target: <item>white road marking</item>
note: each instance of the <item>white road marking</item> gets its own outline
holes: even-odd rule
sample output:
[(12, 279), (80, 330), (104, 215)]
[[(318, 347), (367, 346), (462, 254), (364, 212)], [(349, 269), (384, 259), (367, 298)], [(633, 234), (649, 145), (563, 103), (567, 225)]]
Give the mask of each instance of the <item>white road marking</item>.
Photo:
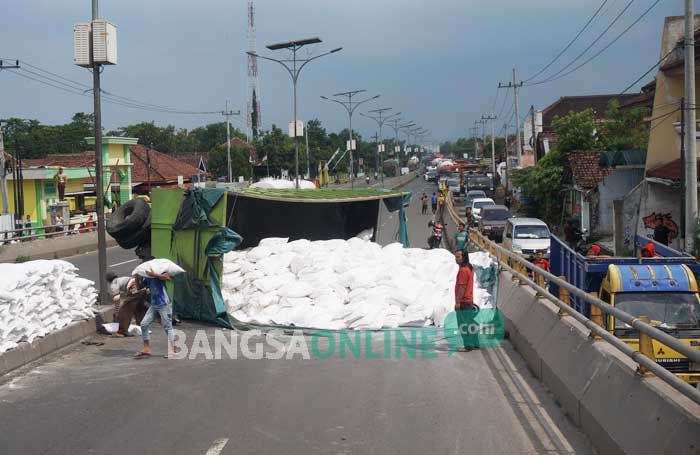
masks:
[(127, 264), (138, 261), (138, 259), (133, 259), (131, 260), (130, 260), (114, 264), (113, 264), (108, 267), (115, 267)]
[(227, 438), (222, 438), (214, 441), (213, 443), (207, 451), (205, 455), (219, 455), (223, 449), (226, 445), (229, 439)]

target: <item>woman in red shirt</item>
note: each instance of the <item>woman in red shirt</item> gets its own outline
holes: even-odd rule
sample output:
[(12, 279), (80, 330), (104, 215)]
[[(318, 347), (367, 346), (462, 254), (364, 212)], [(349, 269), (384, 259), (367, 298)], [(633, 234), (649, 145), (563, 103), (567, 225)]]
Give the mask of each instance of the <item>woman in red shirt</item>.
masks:
[(473, 346), (463, 325), (468, 324), (473, 321), (469, 313), (477, 308), (473, 303), (474, 272), (469, 260), (469, 255), (458, 249), (455, 253), (455, 259), (459, 267), (455, 288), (455, 310), (459, 329), (464, 343), (464, 347), (459, 349), (460, 353), (469, 351), (479, 346)]

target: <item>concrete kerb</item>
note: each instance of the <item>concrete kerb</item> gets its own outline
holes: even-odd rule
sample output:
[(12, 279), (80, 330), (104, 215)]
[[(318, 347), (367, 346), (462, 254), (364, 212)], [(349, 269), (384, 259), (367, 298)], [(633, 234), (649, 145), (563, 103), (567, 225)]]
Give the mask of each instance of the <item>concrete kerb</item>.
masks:
[(48, 334), (44, 337), (33, 340), (32, 343), (25, 342), (19, 343), (18, 347), (14, 349), (0, 354), (0, 377), (14, 370), (41, 358), (57, 350), (67, 346), (88, 336), (94, 335), (97, 331), (97, 325), (102, 323), (107, 320), (112, 310), (112, 306), (103, 306), (95, 309), (95, 317), (87, 320), (76, 321), (61, 329), (55, 332)]
[[(652, 377), (644, 378), (637, 374), (635, 362), (606, 343), (599, 342), (592, 345), (598, 354), (610, 360), (607, 364), (607, 368), (592, 377), (590, 385), (580, 401), (581, 417), (581, 426), (587, 434), (606, 434), (611, 449), (619, 448), (624, 453), (657, 454), (664, 453), (687, 454), (700, 452), (700, 405), (682, 397), (668, 386), (660, 387), (660, 379)], [(670, 433), (675, 433), (677, 437), (669, 438)]]
[(700, 453), (700, 406), (679, 394), (667, 384), (655, 377), (643, 378), (637, 375), (635, 362), (604, 341), (593, 342), (588, 336), (589, 330), (569, 316), (559, 316), (557, 307), (541, 299), (535, 302), (534, 290), (512, 281), (510, 273), (502, 272), (499, 284), (499, 307), (505, 316), (511, 343), (525, 359), (528, 365), (549, 389), (574, 423), (580, 426), (601, 453)]

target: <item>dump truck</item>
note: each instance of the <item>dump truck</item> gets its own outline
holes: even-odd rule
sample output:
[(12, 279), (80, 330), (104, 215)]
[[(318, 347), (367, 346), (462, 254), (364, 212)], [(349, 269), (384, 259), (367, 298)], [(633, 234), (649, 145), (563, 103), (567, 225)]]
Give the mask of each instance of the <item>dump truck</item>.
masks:
[[(689, 346), (700, 350), (700, 298), (696, 276), (700, 269), (700, 263), (693, 257), (659, 244), (654, 245), (659, 256), (650, 258), (632, 257), (585, 257), (571, 249), (559, 238), (551, 236), (551, 273), (562, 277), (582, 290), (595, 295), (605, 302), (635, 317), (647, 316), (655, 327), (677, 338)], [(656, 362), (688, 383), (697, 385), (700, 381), (700, 366), (674, 350), (653, 339), (653, 350)], [(606, 329), (634, 349), (639, 350), (639, 336), (636, 329), (610, 315), (606, 315), (602, 322)], [(590, 304), (582, 299), (571, 295), (571, 306), (586, 316), (591, 316)], [(638, 237), (635, 242), (638, 248), (651, 241), (643, 237)], [(550, 282), (550, 291), (557, 296), (558, 286)]]

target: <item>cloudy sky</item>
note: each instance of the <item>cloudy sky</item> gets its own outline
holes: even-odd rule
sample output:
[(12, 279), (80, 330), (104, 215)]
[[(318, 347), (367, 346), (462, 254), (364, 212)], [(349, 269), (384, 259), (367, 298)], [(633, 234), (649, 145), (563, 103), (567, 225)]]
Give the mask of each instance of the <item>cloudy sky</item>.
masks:
[[(366, 108), (392, 107), (404, 117), (432, 131), (434, 141), (466, 136), (475, 119), (492, 110), (506, 118), (512, 105), (503, 106), (505, 91), (501, 90), (493, 110), (499, 80), (507, 83), (515, 66), (519, 79), (528, 79), (546, 65), (568, 43), (605, 0), (256, 0), (258, 52), (273, 55), (263, 45), (319, 35), (325, 43), (309, 48), (314, 54), (343, 45), (343, 51), (309, 63), (300, 76), (299, 100), (300, 118), (319, 118), (330, 131), (346, 127), (347, 116), (338, 105), (321, 100), (319, 96), (354, 89), (367, 89), (369, 95), (382, 95)], [(111, 93), (152, 104), (205, 112), (223, 109), (225, 100), (245, 113), (246, 81), (246, 0), (101, 0), (100, 15), (118, 26), (119, 65), (104, 68), (103, 89)], [(72, 24), (90, 19), (90, 0), (13, 0), (0, 14), (0, 58), (22, 59), (32, 65), (80, 83), (91, 84), (91, 73), (72, 64)], [(684, 14), (682, 0), (663, 0), (602, 55), (565, 78), (522, 89), (521, 116), (533, 104), (540, 109), (562, 96), (619, 92), (658, 61), (663, 17)], [(47, 124), (67, 121), (75, 111), (92, 111), (91, 97), (69, 93), (2, 71), (0, 75), (0, 117), (36, 118)], [(292, 117), (292, 94), (290, 77), (283, 68), (272, 62), (260, 61), (263, 128), (286, 124)], [(221, 119), (215, 115), (181, 115), (143, 111), (106, 103), (102, 105), (105, 128), (144, 121), (190, 128)], [(608, 0), (592, 24), (561, 58), (532, 82), (554, 75), (587, 48), (628, 4), (630, 0)], [(610, 42), (656, 0), (634, 0), (615, 25), (570, 70)], [(376, 125), (358, 116), (354, 125), (365, 137), (375, 133)]]

